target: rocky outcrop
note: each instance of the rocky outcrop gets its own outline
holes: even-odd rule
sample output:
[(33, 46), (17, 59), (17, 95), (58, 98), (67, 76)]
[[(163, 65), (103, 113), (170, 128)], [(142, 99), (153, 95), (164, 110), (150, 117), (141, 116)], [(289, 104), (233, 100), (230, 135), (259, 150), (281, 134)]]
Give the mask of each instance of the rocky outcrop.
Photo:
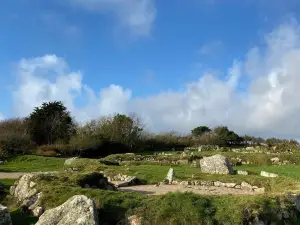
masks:
[(12, 223), (10, 213), (7, 207), (4, 206), (0, 204), (0, 225), (12, 225)]
[(278, 175), (273, 173), (270, 173), (265, 171), (261, 171), (260, 175), (264, 177), (268, 177), (273, 178), (278, 177)]
[(229, 159), (221, 155), (213, 155), (215, 156), (208, 157), (204, 157), (204, 158), (200, 160), (200, 164), (201, 170), (203, 173), (216, 174), (233, 174), (233, 170), (230, 164), (230, 163)]
[(63, 204), (55, 208), (45, 211), (40, 217), (36, 225), (98, 225), (98, 220), (96, 208), (94, 201), (83, 195), (75, 195)]
[[(25, 208), (32, 212), (34, 216), (39, 216), (43, 213), (43, 209), (40, 204), (40, 200), (42, 196), (42, 193), (38, 191), (36, 187), (37, 185), (35, 181), (35, 179), (37, 179), (40, 174), (25, 174), (10, 188), (10, 194), (16, 198), (18, 203), (20, 204), (21, 208)], [(49, 176), (51, 176), (50, 173)]]

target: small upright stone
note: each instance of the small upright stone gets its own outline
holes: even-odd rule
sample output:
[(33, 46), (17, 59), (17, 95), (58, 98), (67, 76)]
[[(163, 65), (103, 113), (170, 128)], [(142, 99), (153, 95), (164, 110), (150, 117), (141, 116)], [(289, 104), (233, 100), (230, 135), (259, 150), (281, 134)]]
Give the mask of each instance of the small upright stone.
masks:
[(172, 168), (170, 168), (167, 175), (166, 179), (169, 184), (172, 184), (172, 182), (175, 176), (174, 169)]
[(11, 217), (9, 212), (8, 208), (0, 204), (0, 225), (12, 225)]

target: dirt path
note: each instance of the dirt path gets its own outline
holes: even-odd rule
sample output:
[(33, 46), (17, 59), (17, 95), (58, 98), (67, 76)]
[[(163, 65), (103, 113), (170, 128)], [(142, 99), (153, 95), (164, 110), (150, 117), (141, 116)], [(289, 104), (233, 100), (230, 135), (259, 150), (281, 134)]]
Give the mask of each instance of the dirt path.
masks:
[(21, 172), (0, 172), (0, 179), (17, 179), (21, 176), (27, 173)]
[[(32, 173), (42, 173), (40, 172), (0, 172), (0, 179), (16, 179), (21, 178), (19, 177), (25, 174)], [(58, 173), (58, 171), (52, 171), (50, 172), (43, 172), (46, 173)]]
[(179, 185), (161, 185), (157, 187), (153, 185), (142, 185), (138, 186), (123, 187), (117, 188), (121, 191), (128, 192), (135, 192), (148, 195), (162, 195), (166, 194), (170, 192), (192, 192), (197, 194), (206, 195), (252, 195), (257, 194), (256, 192), (239, 189), (232, 188), (218, 187), (206, 187), (202, 186), (190, 187), (183, 187)]

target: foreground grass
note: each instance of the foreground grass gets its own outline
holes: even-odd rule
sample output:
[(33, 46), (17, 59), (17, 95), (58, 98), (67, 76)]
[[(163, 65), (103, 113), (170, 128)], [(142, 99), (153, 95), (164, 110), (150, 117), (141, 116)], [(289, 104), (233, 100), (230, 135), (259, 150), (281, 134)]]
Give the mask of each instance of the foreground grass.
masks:
[(276, 218), (276, 214), (283, 209), (288, 210), (294, 210), (294, 203), (285, 197), (268, 195), (250, 196), (202, 196), (191, 193), (172, 193), (162, 196), (147, 196), (135, 193), (80, 188), (73, 182), (69, 182), (72, 175), (65, 175), (66, 178), (61, 177), (48, 179), (45, 177), (38, 182), (38, 187), (43, 193), (42, 202), (46, 208), (52, 208), (61, 204), (74, 195), (82, 194), (95, 199), (101, 224), (124, 224), (125, 220), (129, 215), (138, 214), (144, 218), (144, 224), (154, 225), (165, 224), (221, 224), (225, 225), (238, 224), (242, 224), (245, 220), (245, 210), (251, 209), (251, 217), (259, 215), (263, 218), (270, 220)]
[(40, 172), (49, 171), (58, 171), (63, 169), (63, 166), (65, 159), (61, 158), (50, 157), (46, 157), (30, 155), (26, 155), (24, 156), (19, 156), (12, 158), (6, 163), (4, 165), (0, 165), (0, 172), (37, 172), (42, 171)]
[(13, 209), (9, 212), (11, 213), (12, 224), (15, 225), (33, 225), (37, 222), (38, 218), (36, 217), (31, 216), (27, 214), (22, 213), (19, 209)]

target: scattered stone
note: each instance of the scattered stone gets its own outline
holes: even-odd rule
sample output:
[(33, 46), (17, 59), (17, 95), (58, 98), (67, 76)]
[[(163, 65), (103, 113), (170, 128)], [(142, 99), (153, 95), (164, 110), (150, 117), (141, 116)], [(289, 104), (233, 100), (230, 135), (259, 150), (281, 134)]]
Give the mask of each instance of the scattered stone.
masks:
[(185, 187), (186, 186), (190, 185), (189, 184), (189, 182), (187, 181), (183, 181), (179, 183), (181, 184), (180, 185)]
[(141, 219), (142, 221), (141, 217), (136, 216), (138, 215), (134, 215), (129, 217), (128, 218), (129, 225), (141, 225), (142, 224)]
[(200, 186), (201, 185), (201, 181), (197, 181), (199, 180), (195, 181), (194, 182), (194, 183), (196, 186)]
[(216, 181), (215, 183), (214, 181), (214, 186), (219, 187), (221, 186), (222, 182), (218, 181)]
[(168, 183), (168, 184), (172, 184), (172, 182), (175, 176), (174, 169), (172, 168), (170, 168), (167, 175), (166, 179)]
[(54, 225), (58, 224), (71, 225), (98, 225), (97, 210), (94, 201), (83, 195), (76, 195), (71, 198), (61, 205), (55, 208), (45, 211), (40, 217), (36, 225)]
[(4, 206), (0, 204), (0, 225), (12, 225), (12, 223), (10, 213), (7, 207)]
[(177, 185), (178, 183), (178, 181), (174, 180), (173, 179), (172, 184)]
[(275, 158), (271, 158), (271, 162), (274, 164), (279, 164), (280, 160), (278, 157), (273, 157)]
[(248, 190), (252, 190), (252, 186), (248, 183), (243, 181), (241, 184), (241, 189)]
[(225, 183), (225, 186), (229, 188), (234, 188), (236, 185), (236, 183)]
[(235, 188), (237, 189), (241, 189), (241, 185), (236, 185)]
[(238, 170), (237, 169), (237, 174), (240, 175), (248, 175), (248, 171)]
[(201, 181), (201, 185), (204, 186), (214, 186), (214, 182), (212, 181)]
[(269, 177), (273, 178), (278, 177), (278, 175), (274, 173), (270, 173), (265, 171), (261, 171), (260, 175), (264, 177)]
[(215, 156), (208, 157), (204, 157), (204, 158), (200, 160), (200, 164), (201, 170), (203, 173), (216, 174), (233, 174), (233, 170), (230, 163), (229, 159), (221, 155), (213, 155)]
[(262, 188), (258, 188), (254, 189), (254, 192), (263, 194), (264, 192), (265, 194), (265, 188), (264, 187)]

